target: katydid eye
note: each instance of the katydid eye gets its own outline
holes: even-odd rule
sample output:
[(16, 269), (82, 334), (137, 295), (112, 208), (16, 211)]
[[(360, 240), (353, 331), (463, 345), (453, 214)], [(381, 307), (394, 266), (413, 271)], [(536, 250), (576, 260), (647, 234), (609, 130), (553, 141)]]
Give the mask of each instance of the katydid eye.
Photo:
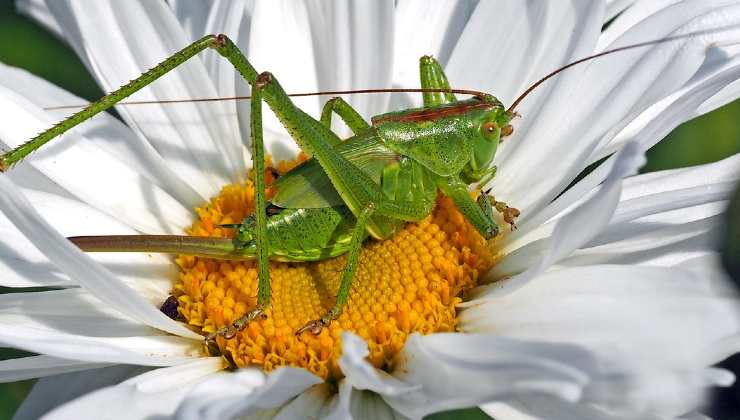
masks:
[(498, 126), (495, 122), (489, 121), (490, 122), (483, 123), (481, 126), (480, 130), (484, 137), (489, 138), (496, 136), (498, 132)]

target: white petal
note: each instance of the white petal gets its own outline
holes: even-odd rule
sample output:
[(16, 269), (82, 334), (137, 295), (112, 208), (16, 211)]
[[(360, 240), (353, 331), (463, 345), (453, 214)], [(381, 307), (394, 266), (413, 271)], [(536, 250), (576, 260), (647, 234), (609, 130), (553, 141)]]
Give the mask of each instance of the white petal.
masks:
[[(453, 84), (489, 92), (495, 95), (505, 103), (509, 103), (532, 82), (560, 65), (567, 63), (571, 57), (590, 50), (594, 45), (601, 23), (602, 5), (598, 2), (571, 1), (554, 4), (547, 2), (529, 1), (525, 3), (504, 3), (479, 2), (453, 52), (446, 70)], [(575, 28), (563, 34), (562, 27)]]
[[(520, 141), (519, 148), (500, 163), (498, 175), (492, 184), (497, 197), (527, 212), (534, 213), (555, 198), (585, 166), (589, 156), (605, 136), (612, 136), (650, 106), (679, 89), (697, 73), (706, 59), (707, 46), (732, 40), (738, 34), (726, 31), (611, 55), (591, 62), (578, 75), (577, 83), (556, 88), (546, 106), (521, 141), (517, 138), (508, 141), (512, 143)], [(736, 24), (740, 19), (740, 12), (727, 8), (692, 14), (678, 4), (644, 20), (609, 47), (616, 47), (650, 39)], [(548, 169), (539, 172), (537, 177), (532, 177), (532, 167)], [(552, 153), (559, 150), (564, 153)]]
[[(7, 244), (14, 244), (10, 247), (0, 246), (0, 265), (7, 266), (7, 276), (0, 280), (1, 284), (13, 287), (23, 287), (79, 284), (62, 273), (4, 216), (0, 214), (0, 227)], [(57, 227), (62, 235), (68, 236), (118, 234), (137, 234), (135, 230), (79, 201), (52, 194), (26, 189), (23, 194), (34, 204), (34, 208), (52, 225)], [(164, 300), (172, 286), (172, 279), (176, 277), (177, 271), (176, 265), (167, 256), (158, 254), (128, 253), (90, 254), (127, 284), (157, 306)]]
[(346, 381), (352, 384), (353, 388), (361, 390), (371, 390), (384, 395), (397, 395), (418, 390), (422, 387), (419, 385), (414, 386), (399, 381), (392, 376), (382, 371), (375, 368), (367, 362), (366, 358), (369, 354), (367, 343), (358, 336), (348, 332), (342, 332), (342, 355), (339, 361), (339, 365), (346, 377)]
[(341, 381), (338, 387), (338, 391), (330, 400), (321, 412), (319, 418), (330, 420), (337, 420), (352, 419), (351, 408), (351, 399), (352, 395), (355, 391), (351, 384), (347, 381)]
[(700, 274), (685, 269), (604, 265), (555, 270), (543, 274), (516, 293), (493, 300), (489, 303), (464, 309), (460, 316), (460, 328), (470, 332), (494, 332), (501, 335), (529, 339), (575, 343), (619, 361), (639, 363), (649, 360), (660, 366), (673, 364), (687, 367), (717, 362), (711, 348), (714, 342), (740, 332), (740, 315), (735, 294), (723, 283), (724, 279), (720, 276), (706, 272)]
[[(102, 1), (86, 6), (75, 2), (55, 2), (48, 4), (59, 22), (65, 16), (71, 17), (75, 27), (65, 29), (77, 32), (81, 42), (75, 45), (78, 54), (85, 57), (91, 71), (106, 91), (110, 92), (189, 44), (188, 40), (171, 11), (164, 2), (112, 2)], [(140, 106), (118, 106), (118, 111), (129, 124), (142, 132), (175, 172), (179, 174), (204, 198), (212, 196), (226, 183), (243, 175), (244, 167), (234, 118), (224, 113), (224, 108), (218, 103), (206, 104), (186, 103), (169, 106), (152, 105)], [(216, 97), (216, 91), (199, 58), (193, 58), (137, 93), (135, 99), (152, 100)], [(101, 26), (107, 27), (106, 31), (100, 31)]]
[[(532, 420), (544, 418), (558, 420), (610, 420), (625, 419), (626, 417), (610, 415), (586, 403), (570, 403), (554, 398), (546, 396), (528, 396), (524, 398), (512, 399), (505, 402), (500, 402), (485, 404), (480, 407), (487, 414), (498, 420)], [(638, 418), (642, 420), (658, 420), (658, 418), (641, 412)]]
[(410, 336), (397, 360), (393, 375), (405, 383), (423, 385), (420, 390), (397, 395), (382, 395), (390, 406), (407, 416), (415, 418), (438, 411), (474, 406), (486, 402), (501, 399), (511, 395), (526, 396), (531, 394), (540, 395), (550, 395), (570, 401), (577, 400), (595, 368), (590, 354), (577, 347), (568, 345), (553, 345), (530, 341), (518, 341), (492, 335), (460, 334), (437, 334), (421, 336), (415, 334)]
[[(128, 127), (108, 113), (104, 112), (76, 127), (74, 131), (110, 154), (135, 171), (168, 191), (185, 204), (196, 202), (198, 194), (167, 166), (162, 158), (142, 136), (136, 134)], [(40, 108), (81, 104), (86, 104), (84, 100), (24, 70), (0, 65), (0, 85), (19, 94)], [(43, 112), (47, 121), (60, 121), (70, 115), (74, 110), (65, 109), (63, 110), (48, 110)]]
[[(643, 1), (627, 0), (633, 4), (623, 8), (627, 9), (604, 30), (599, 39), (598, 51), (602, 50), (637, 24), (648, 17), (674, 4), (678, 3), (683, 0), (655, 0)], [(628, 2), (623, 0), (613, 0), (607, 2), (607, 10), (612, 11), (619, 5)], [(616, 13), (609, 13), (613, 17)], [(714, 4), (719, 4), (715, 1)]]
[[(606, 9), (604, 19), (605, 22), (607, 22), (619, 14), (623, 12), (624, 9), (628, 9), (637, 0), (606, 0)], [(648, 3), (647, 1), (642, 3)], [(614, 24), (613, 22), (610, 26)]]
[(591, 266), (574, 269), (555, 270), (544, 274), (517, 293), (463, 311), (460, 317), (460, 326), (464, 331), (495, 333), (499, 336), (573, 343), (591, 350), (599, 359), (600, 372), (593, 376), (582, 400), (610, 409), (632, 413), (651, 412), (663, 416), (672, 417), (696, 408), (707, 387), (727, 382), (720, 376), (707, 373), (705, 367), (740, 349), (740, 341), (734, 338), (740, 329), (740, 315), (737, 298), (717, 274), (697, 273), (683, 269), (613, 266)]
[[(252, 16), (248, 50), (249, 59), (258, 71), (271, 71), (286, 92), (306, 92), (318, 90), (317, 76), (313, 45), (310, 37), (311, 31), (309, 17), (304, 3), (284, 0), (256, 2)], [(265, 107), (264, 115), (265, 143), (266, 149), (276, 161), (295, 158), (299, 149), (271, 111)], [(319, 98), (297, 98), (293, 102), (304, 111), (313, 116), (319, 116)], [(239, 108), (241, 125), (248, 127), (248, 107), (244, 106)], [(276, 51), (291, 52), (277, 55)]]
[[(430, 2), (423, 0), (403, 0), (397, 2), (395, 17), (395, 37), (393, 63), (393, 85), (400, 87), (414, 87), (419, 86), (419, 72), (418, 59), (424, 55), (432, 55), (440, 62), (443, 67), (447, 64), (454, 47), (473, 13), (476, 1), (436, 2)], [(421, 105), (421, 94), (409, 95), (394, 94), (392, 101), (395, 105), (391, 109), (398, 109)]]
[(68, 275), (108, 305), (135, 319), (159, 329), (198, 340), (200, 336), (168, 318), (154, 306), (124, 284), (103, 267), (96, 263), (57, 232), (46, 221), (42, 219), (28, 201), (5, 176), (0, 176), (0, 208), (13, 223), (35, 246)]
[(148, 336), (159, 335), (158, 330), (142, 324), (109, 307), (99, 300), (82, 289), (74, 288), (73, 289), (4, 294), (0, 295), (0, 324), (39, 330), (45, 329), (71, 334), (94, 337), (111, 337)]
[[(394, 32), (394, 5), (392, 1), (385, 0), (370, 2), (357, 1), (347, 2), (307, 2), (307, 9), (311, 25), (313, 44), (316, 60), (317, 81), (319, 90), (343, 90), (369, 88), (388, 87), (391, 82)], [(367, 119), (386, 110), (389, 94), (373, 94), (371, 95), (352, 95), (345, 98), (361, 115)]]
[(210, 11), (214, 7), (208, 2), (185, 0), (169, 0), (168, 2), (178, 20), (188, 36), (189, 40), (194, 41), (209, 33), (205, 30)]
[[(507, 255), (505, 259), (486, 274), (489, 279), (519, 273), (519, 275), (480, 288), (476, 295), (481, 299), (508, 294), (521, 287), (541, 273), (551, 265), (562, 259), (597, 235), (610, 221), (617, 205), (621, 191), (622, 178), (632, 174), (645, 162), (644, 154), (635, 143), (629, 144), (616, 156), (609, 175), (599, 190), (566, 216), (557, 221), (549, 238), (544, 238), (522, 247)], [(465, 305), (472, 303), (466, 301)]]
[[(713, 48), (707, 52), (710, 57), (707, 64), (703, 66), (702, 71), (693, 80), (680, 90), (647, 110), (612, 139), (606, 138), (606, 145), (600, 145), (592, 154), (588, 162), (594, 162), (610, 154), (628, 141), (639, 141), (646, 149), (651, 147), (682, 123), (713, 109), (701, 106), (721, 91), (740, 79), (740, 56), (728, 57), (717, 48)], [(733, 99), (740, 96), (740, 91), (736, 91), (736, 95)], [(725, 90), (723, 95), (728, 95), (731, 91)]]
[(152, 366), (167, 366), (185, 363), (200, 357), (199, 347), (190, 340), (173, 336), (111, 337), (93, 337), (82, 335), (69, 334), (52, 327), (46, 327), (38, 323), (34, 325), (25, 325), (21, 326), (5, 324), (3, 334), (0, 341), (4, 346), (17, 348), (61, 358), (83, 360), (92, 362), (134, 364)]
[(62, 374), (39, 379), (34, 386), (29, 394), (15, 413), (14, 420), (36, 420), (53, 409), (65, 403), (88, 393), (107, 386), (117, 384), (133, 376), (144, 372), (150, 368), (125, 365), (119, 365), (110, 367), (74, 373)]
[(280, 409), (274, 419), (277, 420), (291, 420), (302, 417), (307, 418), (320, 418), (319, 414), (334, 393), (327, 384), (319, 384), (309, 388)]
[[(717, 216), (707, 219), (690, 222), (684, 224), (655, 227), (651, 223), (637, 224), (624, 224), (617, 226), (602, 234), (598, 239), (606, 242), (601, 245), (587, 246), (577, 250), (558, 264), (565, 266), (580, 266), (602, 264), (636, 264), (662, 266), (672, 266), (713, 251), (721, 221)], [(648, 225), (646, 228), (640, 225)]]
[[(186, 209), (161, 188), (122, 163), (93, 143), (75, 133), (67, 133), (63, 142), (42, 149), (20, 164), (30, 164), (78, 198), (140, 230), (153, 233), (179, 231), (189, 224), (192, 217)], [(0, 125), (0, 139), (7, 147), (14, 147), (23, 143), (37, 133), (51, 126), (54, 121), (45, 115), (43, 111), (18, 94), (0, 86), (0, 109), (13, 123)]]
[(279, 369), (266, 376), (258, 369), (245, 369), (204, 382), (194, 387), (176, 413), (176, 417), (181, 420), (202, 419), (214, 419), (231, 418), (248, 415), (258, 410), (279, 407), (303, 392), (310, 387), (321, 383), (321, 379), (303, 369), (289, 367)]
[(686, 168), (642, 174), (625, 180), (623, 191), (623, 200), (629, 200), (663, 192), (680, 190), (708, 185), (735, 181), (740, 179), (740, 153), (717, 162)]
[(206, 358), (187, 364), (174, 367), (154, 370), (130, 379), (116, 386), (107, 387), (67, 403), (47, 414), (43, 419), (93, 418), (106, 419), (146, 419), (159, 416), (168, 417), (172, 415), (187, 393), (197, 383), (214, 375), (219, 375), (218, 371), (223, 368), (220, 358)]
[(98, 368), (108, 366), (105, 364), (82, 362), (41, 355), (5, 360), (0, 361), (0, 382), (4, 383), (30, 379), (67, 373)]
[(372, 392), (359, 390), (355, 388), (346, 381), (340, 381), (338, 391), (319, 414), (317, 418), (329, 420), (339, 420), (352, 419), (356, 420), (373, 419), (392, 419), (404, 420), (408, 418), (392, 409), (382, 398), (379, 394)]
[[(205, 26), (201, 34), (191, 40), (195, 41), (206, 34), (223, 33), (236, 40), (242, 24), (250, 24), (249, 19), (245, 20), (246, 0), (236, 0), (234, 1), (215, 1), (210, 8)], [(235, 95), (235, 83), (237, 79), (242, 83), (244, 83), (231, 63), (215, 51), (208, 51), (203, 54), (202, 60), (214, 85), (219, 96), (229, 97)], [(225, 103), (230, 112), (236, 113), (236, 102)]]
[[(627, 202), (640, 203), (642, 198), (652, 196), (659, 197), (663, 193), (700, 188), (706, 185), (719, 184), (740, 179), (740, 155), (736, 155), (718, 162), (687, 168), (654, 172), (627, 178), (624, 182), (621, 200), (624, 204), (616, 210), (622, 214), (629, 214)], [(507, 249), (516, 249), (517, 245), (528, 242), (527, 235), (530, 240), (547, 236), (550, 228), (543, 224), (560, 215), (567, 214), (569, 209), (588, 197), (588, 193), (600, 183), (607, 175), (613, 166), (616, 156), (612, 156), (575, 185), (569, 189), (543, 210), (518, 225), (519, 229), (507, 237)], [(661, 217), (663, 222), (668, 222), (665, 217), (669, 214), (663, 213)], [(706, 213), (703, 217), (711, 216), (713, 213)], [(686, 212), (682, 212), (681, 216), (686, 216)], [(694, 220), (685, 218), (681, 220)]]

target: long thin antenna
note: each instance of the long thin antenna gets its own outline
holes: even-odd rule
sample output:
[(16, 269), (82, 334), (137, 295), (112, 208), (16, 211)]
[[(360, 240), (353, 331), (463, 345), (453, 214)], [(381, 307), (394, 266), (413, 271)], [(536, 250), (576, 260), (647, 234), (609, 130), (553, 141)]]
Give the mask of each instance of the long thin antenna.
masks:
[[(368, 89), (344, 90), (297, 93), (287, 94), (291, 97), (300, 97), (330, 95), (364, 94), (371, 93), (448, 93), (468, 95), (482, 97), (488, 94), (478, 91), (466, 89), (417, 88), (379, 88), (377, 89)], [(252, 96), (233, 96), (231, 97), (201, 98), (189, 99), (154, 100), (150, 101), (131, 101), (121, 102), (116, 105), (135, 105), (158, 104), (188, 103), (197, 102), (211, 102), (235, 100), (243, 100), (250, 99)], [(58, 110), (83, 108), (89, 105), (69, 105), (48, 107), (42, 108), (45, 110)]]
[(728, 26), (700, 31), (653, 40), (643, 42), (615, 48), (603, 51), (599, 53), (582, 58), (567, 64), (553, 71), (540, 79), (531, 85), (521, 94), (516, 98), (507, 111), (512, 113), (525, 97), (529, 95), (535, 89), (546, 81), (565, 70), (585, 62), (604, 56), (623, 51), (678, 40), (695, 37), (700, 35), (719, 32), (728, 29), (736, 29), (739, 25), (730, 25)]

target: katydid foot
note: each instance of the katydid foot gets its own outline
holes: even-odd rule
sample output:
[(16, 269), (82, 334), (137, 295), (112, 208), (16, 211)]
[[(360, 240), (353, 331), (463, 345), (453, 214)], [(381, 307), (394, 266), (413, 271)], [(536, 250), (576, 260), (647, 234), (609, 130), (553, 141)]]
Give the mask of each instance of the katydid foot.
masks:
[(265, 312), (266, 308), (258, 306), (230, 324), (220, 328), (214, 332), (205, 337), (206, 344), (207, 343), (215, 341), (216, 337), (221, 336), (228, 340), (236, 336), (237, 333), (241, 331), (251, 322), (258, 318), (264, 319), (268, 318)]
[(494, 208), (503, 216), (505, 222), (509, 224), (512, 231), (517, 229), (515, 224), (515, 220), (521, 213), (519, 209), (508, 206), (505, 202), (496, 201), (495, 198), (491, 197), (493, 204)]
[(324, 327), (328, 327), (334, 319), (335, 319), (339, 316), (339, 312), (332, 309), (320, 318), (307, 322), (304, 326), (298, 329), (295, 333), (296, 337), (300, 335), (304, 332), (309, 331), (315, 335), (319, 335)]

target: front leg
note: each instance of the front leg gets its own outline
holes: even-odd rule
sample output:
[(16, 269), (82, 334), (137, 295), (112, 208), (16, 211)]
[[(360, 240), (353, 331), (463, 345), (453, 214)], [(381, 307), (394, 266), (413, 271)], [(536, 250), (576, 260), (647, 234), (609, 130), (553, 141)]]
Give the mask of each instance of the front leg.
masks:
[(452, 199), (458, 209), (463, 215), (487, 241), (499, 234), (499, 228), (494, 219), (491, 204), (488, 200), (486, 193), (480, 195), (486, 199), (482, 200), (479, 196), (477, 203), (473, 201), (468, 192), (467, 185), (456, 177), (450, 177), (445, 179), (441, 179), (437, 184), (443, 193)]

